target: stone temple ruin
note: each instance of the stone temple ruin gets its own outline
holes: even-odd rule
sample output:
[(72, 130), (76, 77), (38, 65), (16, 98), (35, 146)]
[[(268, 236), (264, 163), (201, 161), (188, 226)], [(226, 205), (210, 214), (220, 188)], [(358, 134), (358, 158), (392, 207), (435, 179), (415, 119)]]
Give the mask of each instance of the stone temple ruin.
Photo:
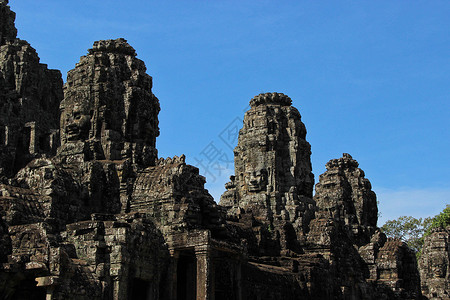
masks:
[(261, 94), (251, 99), (234, 153), (235, 170), (218, 205), (204, 187), (205, 179), (196, 167), (186, 164), (184, 155), (166, 159), (158, 158), (156, 139), (159, 135), (159, 101), (152, 92), (152, 79), (133, 48), (124, 39), (97, 41), (69, 74), (64, 85), (59, 71), (49, 69), (40, 62), (35, 50), (25, 41), (18, 39), (14, 23), (15, 15), (4, 0), (0, 2), (0, 299), (157, 299), (180, 300), (205, 299), (225, 300), (302, 299), (449, 299), (449, 229), (437, 231), (427, 238), (423, 254), (417, 266), (414, 253), (401, 241), (387, 238), (377, 227), (377, 202), (369, 181), (350, 154), (329, 161), (315, 188), (310, 158), (311, 148), (306, 139), (306, 128), (288, 96), (280, 93)]

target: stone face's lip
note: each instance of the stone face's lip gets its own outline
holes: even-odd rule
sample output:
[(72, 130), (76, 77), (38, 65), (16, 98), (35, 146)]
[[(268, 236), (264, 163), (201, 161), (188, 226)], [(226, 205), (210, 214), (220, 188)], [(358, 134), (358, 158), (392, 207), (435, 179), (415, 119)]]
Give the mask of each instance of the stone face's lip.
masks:
[(250, 105), (251, 107), (255, 107), (261, 105), (275, 104), (276, 105), (289, 106), (293, 103), (290, 97), (282, 93), (272, 92), (274, 93), (263, 93), (256, 96), (250, 100)]

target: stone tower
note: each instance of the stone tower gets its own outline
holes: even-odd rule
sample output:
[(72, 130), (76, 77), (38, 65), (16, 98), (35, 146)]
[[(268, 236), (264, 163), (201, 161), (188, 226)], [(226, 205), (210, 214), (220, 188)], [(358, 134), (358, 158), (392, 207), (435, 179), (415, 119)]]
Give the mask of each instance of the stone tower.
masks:
[(0, 3), (0, 12), (1, 16), (0, 23), (0, 45), (3, 45), (7, 43), (5, 42), (11, 42), (15, 40), (17, 34), (17, 30), (14, 24), (15, 18), (15, 13), (12, 11), (10, 9), (7, 5), (9, 1), (7, 0), (1, 0)]
[(61, 144), (55, 157), (35, 160), (17, 173), (16, 180), (22, 187), (34, 189), (44, 196), (43, 216), (57, 219), (60, 224), (86, 219), (93, 213), (115, 213), (128, 211), (135, 171), (155, 165), (157, 153), (155, 146), (156, 138), (159, 134), (158, 122), (159, 102), (152, 92), (152, 78), (147, 74), (144, 62), (136, 58), (136, 51), (123, 39), (96, 41), (87, 55), (82, 57), (73, 70), (69, 71), (67, 82), (64, 87), (64, 98), (59, 107), (61, 111), (60, 122), (60, 136)]
[(251, 109), (245, 113), (243, 128), (240, 130), (238, 144), (234, 151), (235, 159), (235, 176), (231, 176), (231, 182), (226, 184), (227, 190), (222, 197), (220, 204), (228, 208), (228, 217), (240, 219), (243, 214), (251, 214), (254, 219), (262, 224), (268, 225), (268, 229), (277, 228), (286, 233), (286, 227), (294, 226), (294, 231), (301, 232), (309, 221), (313, 212), (313, 205), (312, 196), (314, 181), (314, 177), (311, 171), (310, 153), (311, 155), (310, 145), (306, 140), (306, 129), (301, 120), (301, 116), (298, 110), (291, 105), (292, 101), (288, 96), (281, 93), (267, 93), (255, 96), (250, 102)]
[(304, 249), (308, 252), (322, 255), (328, 262), (328, 273), (327, 278), (334, 278), (330, 283), (330, 288), (336, 296), (338, 290), (342, 299), (369, 299), (368, 295), (372, 295), (373, 299), (417, 299), (420, 294), (419, 285), (419, 276), (416, 263), (415, 254), (400, 240), (387, 239), (384, 233), (376, 226), (378, 214), (376, 195), (372, 190), (370, 181), (366, 178), (363, 170), (359, 168), (359, 164), (350, 154), (344, 153), (341, 158), (330, 160), (326, 165), (326, 172), (320, 175), (316, 187), (314, 199), (316, 204), (315, 218), (311, 221)]
[(358, 162), (353, 159), (351, 155), (344, 153), (342, 158), (330, 160), (326, 165), (327, 171), (319, 177), (320, 179), (316, 186), (316, 193), (314, 199), (316, 203), (318, 210), (329, 213), (332, 219), (344, 226), (359, 245), (368, 243), (377, 226), (378, 213), (377, 202), (375, 193), (371, 189), (371, 183), (365, 176), (365, 172), (358, 167)]
[(63, 156), (79, 156), (80, 160), (102, 159), (114, 161), (131, 158), (132, 162), (141, 167), (154, 165), (157, 157), (157, 151), (155, 147), (156, 139), (159, 135), (158, 116), (160, 109), (159, 102), (152, 92), (152, 78), (147, 74), (144, 62), (136, 58), (136, 51), (123, 39), (97, 41), (87, 55), (82, 57), (80, 61), (73, 70), (69, 71), (67, 81), (64, 90), (65, 97), (61, 104), (61, 147), (58, 152)]
[(60, 71), (47, 69), (47, 65), (41, 63), (35, 49), (27, 42), (16, 38), (17, 30), (14, 23), (15, 19), (15, 13), (11, 11), (7, 1), (0, 1), (0, 177), (12, 177), (21, 168), (34, 158), (44, 155), (51, 155), (55, 153), (59, 143), (57, 131), (58, 125), (58, 110), (59, 104), (63, 97), (63, 83)]

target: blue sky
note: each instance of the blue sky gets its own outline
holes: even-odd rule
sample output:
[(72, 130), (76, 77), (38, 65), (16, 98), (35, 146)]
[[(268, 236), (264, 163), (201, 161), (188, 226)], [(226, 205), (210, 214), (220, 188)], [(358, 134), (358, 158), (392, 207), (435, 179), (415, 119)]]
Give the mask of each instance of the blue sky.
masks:
[[(123, 37), (136, 49), (139, 58), (145, 62), (154, 82), (154, 92), (160, 100), (162, 110), (159, 116), (161, 135), (156, 142), (161, 157), (185, 154), (189, 163), (197, 166), (201, 160), (206, 167), (200, 172), (208, 178), (207, 187), (217, 201), (229, 175), (233, 173), (232, 156), (233, 136), (224, 137), (224, 130), (234, 128), (241, 120), (250, 99), (261, 92), (282, 92), (290, 96), (300, 112), (308, 130), (307, 140), (311, 143), (313, 170), (317, 180), (328, 160), (349, 153), (358, 161), (378, 196), (382, 216), (378, 225), (402, 215), (424, 217), (437, 214), (450, 202), (450, 120), (450, 1), (229, 1), (225, 0), (141, 1), (111, 1), (11, 0), (10, 5), (17, 14), (16, 24), (19, 38), (27, 40), (38, 51), (42, 62), (62, 71), (64, 78), (96, 40)], [(205, 152), (215, 149), (217, 156), (208, 164), (205, 159)]]

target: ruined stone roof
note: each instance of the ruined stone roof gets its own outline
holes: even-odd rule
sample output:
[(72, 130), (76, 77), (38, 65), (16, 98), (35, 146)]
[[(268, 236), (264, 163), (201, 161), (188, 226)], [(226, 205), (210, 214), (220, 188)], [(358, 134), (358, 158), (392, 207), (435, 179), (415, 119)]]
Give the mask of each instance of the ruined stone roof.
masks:
[(127, 41), (123, 38), (119, 38), (114, 40), (113, 39), (97, 41), (94, 43), (93, 48), (92, 48), (88, 50), (89, 54), (93, 54), (96, 52), (101, 52), (118, 53), (127, 55), (136, 56), (137, 55), (135, 49), (127, 43)]
[(326, 165), (326, 170), (345, 168), (351, 169), (356, 168), (360, 165), (359, 164), (356, 160), (353, 159), (351, 155), (347, 153), (343, 153), (343, 157), (342, 157), (338, 159), (333, 159), (329, 161)]
[(265, 105), (270, 104), (280, 105), (285, 106), (289, 106), (293, 103), (292, 102), (291, 98), (286, 95), (282, 93), (279, 93), (276, 92), (272, 93), (263, 93), (258, 95), (251, 99), (250, 104), (251, 107), (254, 107), (265, 104)]

